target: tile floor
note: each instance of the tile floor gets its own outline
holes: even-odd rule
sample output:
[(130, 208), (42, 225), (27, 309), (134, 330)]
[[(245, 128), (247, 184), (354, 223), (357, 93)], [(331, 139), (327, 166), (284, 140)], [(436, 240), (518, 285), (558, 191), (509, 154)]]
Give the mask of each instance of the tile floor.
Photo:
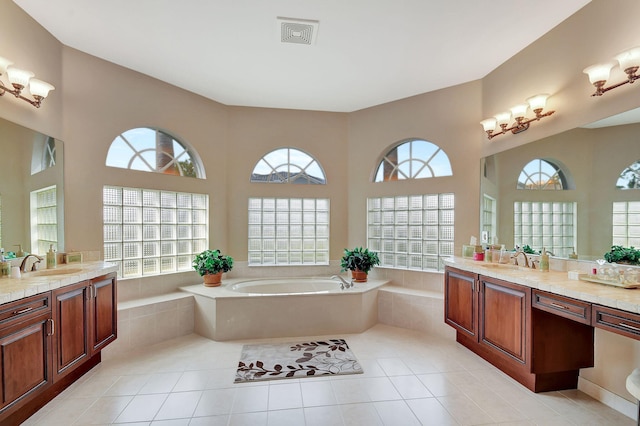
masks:
[[(112, 424), (181, 426), (186, 425), (324, 425), (474, 425), (478, 424), (529, 425), (635, 425), (634, 421), (577, 390), (533, 394), (463, 347), (449, 340), (409, 330), (379, 324), (362, 334), (323, 337), (344, 337), (364, 368), (365, 374), (261, 382), (248, 384), (233, 384), (233, 378), (242, 345), (250, 341), (216, 342), (194, 335), (180, 337), (104, 361), (28, 420), (27, 425), (66, 425)], [(272, 341), (303, 341), (307, 338), (279, 338)]]

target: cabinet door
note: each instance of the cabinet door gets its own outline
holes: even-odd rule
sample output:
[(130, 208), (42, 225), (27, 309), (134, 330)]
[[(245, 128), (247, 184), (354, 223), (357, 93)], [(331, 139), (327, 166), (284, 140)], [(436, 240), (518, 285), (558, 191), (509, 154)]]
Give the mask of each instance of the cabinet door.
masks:
[(52, 382), (52, 371), (50, 349), (50, 341), (51, 315), (48, 311), (14, 325), (2, 328), (0, 332), (0, 413), (22, 401), (27, 401), (29, 397)]
[(101, 277), (92, 280), (92, 310), (91, 333), (91, 340), (92, 352), (97, 352), (116, 339), (117, 335), (117, 298), (116, 291), (117, 285), (115, 273)]
[(480, 343), (496, 349), (501, 353), (522, 363), (527, 363), (527, 340), (530, 321), (531, 289), (526, 287), (499, 280), (485, 277), (480, 280)]
[(445, 268), (445, 322), (453, 327), (458, 331), (466, 334), (477, 339), (477, 275), (451, 268)]
[(79, 283), (63, 287), (52, 292), (53, 298), (53, 317), (55, 324), (54, 347), (54, 381), (66, 375), (90, 357), (89, 337), (90, 285), (90, 281), (84, 281)]

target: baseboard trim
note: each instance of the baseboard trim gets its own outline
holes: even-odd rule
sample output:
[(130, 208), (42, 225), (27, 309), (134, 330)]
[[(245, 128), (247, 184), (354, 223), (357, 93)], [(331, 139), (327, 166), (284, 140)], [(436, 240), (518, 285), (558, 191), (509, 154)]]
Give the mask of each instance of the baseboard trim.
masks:
[(614, 393), (582, 377), (578, 377), (578, 389), (586, 394), (632, 419), (637, 421), (638, 410), (637, 405)]

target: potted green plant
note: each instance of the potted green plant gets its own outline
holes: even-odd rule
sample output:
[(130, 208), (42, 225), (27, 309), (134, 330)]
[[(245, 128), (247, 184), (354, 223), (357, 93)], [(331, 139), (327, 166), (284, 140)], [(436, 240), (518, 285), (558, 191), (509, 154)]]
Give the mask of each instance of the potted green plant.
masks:
[(630, 247), (624, 247), (617, 245), (612, 246), (610, 251), (604, 254), (604, 258), (607, 262), (611, 263), (615, 263), (633, 265), (640, 265), (640, 249), (637, 249), (632, 246)]
[(348, 270), (352, 271), (352, 277), (355, 282), (366, 282), (369, 271), (375, 266), (381, 264), (377, 252), (369, 251), (368, 248), (357, 247), (351, 250), (345, 248), (343, 257), (341, 259), (342, 273)]
[(205, 286), (211, 287), (220, 286), (221, 282), (222, 274), (229, 271), (233, 268), (233, 258), (230, 256), (221, 254), (220, 250), (216, 249), (214, 250), (208, 249), (196, 255), (192, 264), (193, 268), (203, 277)]

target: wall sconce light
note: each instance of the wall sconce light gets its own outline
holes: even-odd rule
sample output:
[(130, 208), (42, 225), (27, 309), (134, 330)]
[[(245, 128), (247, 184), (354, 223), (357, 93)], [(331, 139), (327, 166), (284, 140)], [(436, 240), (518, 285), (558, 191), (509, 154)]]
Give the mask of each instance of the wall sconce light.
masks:
[[(494, 117), (480, 121), (483, 127), (488, 136), (489, 140), (496, 136), (504, 134), (510, 131), (513, 134), (518, 134), (528, 129), (531, 122), (538, 121), (542, 118), (552, 115), (555, 111), (542, 112), (545, 106), (549, 94), (539, 94), (526, 100), (527, 104), (520, 104), (511, 108), (510, 112), (499, 113)], [(528, 107), (535, 113), (535, 117), (527, 119), (525, 117)], [(515, 121), (510, 127), (512, 116)], [(499, 126), (500, 131), (496, 133), (496, 126)]]
[[(583, 72), (588, 74), (590, 82), (596, 87), (596, 92), (590, 96), (599, 96), (608, 91), (628, 83), (632, 83), (640, 77), (637, 73), (640, 66), (640, 45), (623, 52), (614, 57), (616, 61), (610, 61), (605, 63), (593, 65), (585, 68)], [(610, 75), (611, 69), (618, 63), (620, 67), (627, 75), (627, 80), (607, 87), (604, 87)]]
[[(55, 89), (54, 86), (44, 81), (33, 78), (34, 74), (29, 71), (10, 66), (14, 63), (5, 58), (0, 57), (0, 76), (6, 74), (12, 89), (0, 79), (0, 97), (6, 92), (12, 94), (17, 98), (24, 100), (37, 108), (39, 108), (43, 99), (47, 97), (50, 91)], [(27, 85), (33, 99), (23, 96), (22, 91)]]

